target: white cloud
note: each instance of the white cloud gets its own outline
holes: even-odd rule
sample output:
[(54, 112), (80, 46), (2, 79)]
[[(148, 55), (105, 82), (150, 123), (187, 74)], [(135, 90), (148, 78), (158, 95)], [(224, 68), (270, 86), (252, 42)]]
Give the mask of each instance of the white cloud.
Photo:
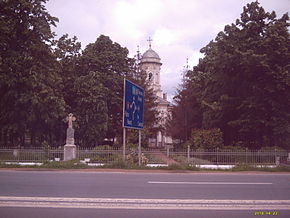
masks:
[(154, 42), (159, 46), (168, 46), (179, 41), (179, 39), (181, 36), (181, 32), (177, 30), (164, 28), (161, 28), (156, 30), (153, 36)]

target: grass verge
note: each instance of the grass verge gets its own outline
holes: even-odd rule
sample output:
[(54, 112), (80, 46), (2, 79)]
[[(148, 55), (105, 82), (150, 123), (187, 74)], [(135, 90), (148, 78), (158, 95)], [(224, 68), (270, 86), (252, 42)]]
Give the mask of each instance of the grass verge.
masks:
[(234, 172), (241, 171), (255, 171), (272, 172), (290, 172), (290, 166), (282, 165), (275, 167), (266, 167), (268, 166), (256, 167), (251, 165), (243, 164), (239, 164), (237, 165), (230, 170)]
[(257, 167), (245, 164), (241, 164), (237, 165), (231, 169), (209, 169), (203, 170), (203, 169), (185, 164), (172, 164), (168, 166), (152, 167), (148, 167), (144, 165), (138, 166), (138, 164), (128, 161), (123, 161), (123, 159), (119, 159), (103, 166), (88, 166), (87, 164), (81, 163), (77, 159), (69, 161), (51, 162), (45, 162), (40, 166), (22, 166), (16, 163), (14, 164), (10, 164), (0, 163), (0, 168), (22, 168), (45, 169), (96, 169), (100, 168), (111, 169), (136, 169), (161, 170), (184, 171), (211, 171), (236, 172), (251, 171), (274, 172), (290, 172), (290, 166), (285, 165), (271, 168), (265, 166), (263, 167)]

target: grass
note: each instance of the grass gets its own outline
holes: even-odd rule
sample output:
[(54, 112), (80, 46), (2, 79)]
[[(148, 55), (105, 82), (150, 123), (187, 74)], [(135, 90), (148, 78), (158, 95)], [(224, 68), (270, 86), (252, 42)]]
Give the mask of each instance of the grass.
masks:
[(79, 162), (79, 160), (75, 159), (73, 160), (67, 161), (63, 161), (55, 162), (57, 161), (50, 162), (46, 162), (42, 165), (38, 167), (40, 168), (59, 169), (82, 169), (91, 168), (91, 167), (85, 164)]
[[(208, 160), (198, 158), (194, 157), (190, 157), (189, 159), (189, 163), (192, 164), (198, 164), (196, 165), (203, 164), (209, 164), (213, 163)], [(187, 164), (188, 160), (187, 157), (186, 157), (179, 155), (172, 155), (172, 159), (178, 162), (183, 164)]]
[[(89, 166), (86, 164), (80, 163), (77, 159), (69, 161), (65, 161), (55, 162), (57, 161), (49, 162), (45, 162), (40, 166), (23, 166), (16, 164), (10, 164), (0, 163), (0, 168), (22, 168), (45, 169), (95, 169), (99, 168), (114, 169), (137, 169), (160, 170), (184, 171), (199, 171), (203, 169), (183, 163), (176, 164), (172, 164), (168, 166), (158, 167), (148, 167), (144, 165), (140, 166), (133, 162), (128, 161), (124, 161), (120, 158), (103, 166)], [(215, 171), (236, 172), (251, 171), (274, 172), (290, 172), (290, 166), (280, 166), (272, 168), (266, 167), (257, 167), (245, 164), (239, 164), (231, 169), (208, 169), (205, 171)]]
[(283, 166), (283, 165), (275, 167), (266, 167), (268, 166), (256, 167), (251, 165), (243, 164), (239, 164), (237, 165), (230, 170), (234, 172), (241, 171), (255, 171), (272, 172), (290, 172), (290, 166)]
[(160, 167), (160, 169), (164, 169), (169, 170), (180, 171), (178, 170), (183, 171), (187, 170), (190, 171), (199, 171), (200, 169), (200, 168), (193, 166), (192, 166), (185, 164), (172, 164), (166, 167)]

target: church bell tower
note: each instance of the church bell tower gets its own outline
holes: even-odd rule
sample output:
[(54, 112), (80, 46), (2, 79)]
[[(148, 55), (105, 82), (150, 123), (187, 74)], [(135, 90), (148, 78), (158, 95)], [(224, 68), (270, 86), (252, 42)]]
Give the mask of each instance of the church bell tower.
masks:
[(146, 72), (149, 83), (154, 92), (157, 96), (162, 98), (162, 92), (160, 82), (160, 76), (161, 64), (162, 66), (161, 60), (159, 56), (151, 47), (151, 41), (152, 41), (149, 36), (148, 42), (149, 40), (149, 49), (143, 54), (141, 59), (140, 62), (140, 68), (141, 70)]
[[(166, 121), (169, 116), (170, 112), (169, 108), (171, 104), (167, 99), (166, 94), (162, 92), (160, 80), (161, 60), (159, 56), (151, 47), (151, 37), (146, 41), (149, 41), (149, 48), (142, 56), (139, 63), (139, 66), (142, 71), (146, 72), (147, 80), (149, 80), (149, 84), (157, 98), (156, 99), (156, 103), (158, 104), (157, 109), (159, 113), (160, 118), (158, 122), (157, 126), (162, 127), (162, 129), (165, 129)], [(149, 147), (164, 147), (172, 145), (172, 138), (164, 131), (159, 130), (156, 134), (156, 137), (149, 139)]]

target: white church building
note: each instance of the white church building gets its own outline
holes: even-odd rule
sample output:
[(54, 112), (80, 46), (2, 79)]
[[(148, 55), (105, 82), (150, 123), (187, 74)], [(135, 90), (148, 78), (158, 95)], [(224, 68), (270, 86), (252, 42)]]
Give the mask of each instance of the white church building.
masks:
[[(167, 94), (162, 92), (160, 81), (161, 60), (159, 56), (151, 47), (150, 38), (149, 39), (149, 48), (142, 56), (139, 62), (139, 66), (140, 70), (146, 72), (149, 82), (150, 86), (153, 90), (156, 96), (158, 105), (157, 108), (161, 117), (160, 122), (156, 125), (164, 127), (166, 120), (170, 115), (170, 111), (171, 103), (167, 99)], [(164, 131), (158, 131), (155, 138), (149, 139), (149, 147), (164, 147), (172, 145), (172, 137)]]

